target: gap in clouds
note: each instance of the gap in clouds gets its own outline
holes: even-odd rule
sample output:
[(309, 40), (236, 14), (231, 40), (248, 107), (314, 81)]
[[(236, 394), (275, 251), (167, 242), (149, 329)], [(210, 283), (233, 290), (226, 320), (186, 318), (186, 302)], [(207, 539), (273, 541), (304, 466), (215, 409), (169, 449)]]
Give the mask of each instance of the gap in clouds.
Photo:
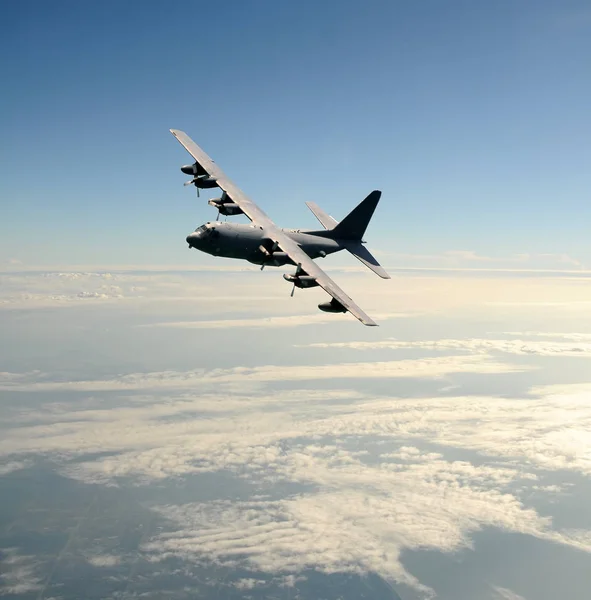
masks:
[[(513, 590), (528, 600), (554, 600), (564, 597), (564, 589), (567, 581), (572, 598), (584, 600), (588, 592), (589, 580), (587, 561), (584, 553), (564, 546), (558, 547), (550, 542), (537, 542), (531, 537), (517, 533), (504, 533), (488, 528), (473, 535), (473, 548), (464, 550), (452, 555), (426, 550), (404, 550), (402, 560), (410, 572), (431, 588), (438, 590), (438, 598), (453, 600), (504, 600), (495, 589), (498, 585)], [(512, 567), (519, 564), (524, 565), (521, 570)]]

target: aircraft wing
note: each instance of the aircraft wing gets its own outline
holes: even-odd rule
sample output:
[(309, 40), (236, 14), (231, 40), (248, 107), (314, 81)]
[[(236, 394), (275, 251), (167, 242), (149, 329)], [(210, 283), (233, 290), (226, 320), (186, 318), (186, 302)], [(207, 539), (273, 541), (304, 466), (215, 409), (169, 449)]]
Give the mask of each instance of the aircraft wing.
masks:
[(266, 237), (275, 242), (282, 251), (288, 254), (291, 260), (310, 276), (315, 278), (318, 284), (364, 325), (373, 326), (377, 325), (302, 249), (295, 241), (286, 234), (241, 190), (233, 183), (210, 157), (183, 131), (173, 129), (169, 130), (206, 172), (210, 177), (215, 178), (219, 188), (226, 192), (232, 202), (236, 203), (248, 218), (262, 229)]

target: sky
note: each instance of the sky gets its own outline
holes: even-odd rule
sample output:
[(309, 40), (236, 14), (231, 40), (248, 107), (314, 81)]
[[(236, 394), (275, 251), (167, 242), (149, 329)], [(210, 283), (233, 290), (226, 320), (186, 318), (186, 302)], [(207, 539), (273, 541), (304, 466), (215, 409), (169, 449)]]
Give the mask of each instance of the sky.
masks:
[(591, 16), (587, 2), (346, 2), (306, 2), (143, 3), (140, 11), (134, 3), (106, 2), (87, 4), (68, 2), (3, 5), (0, 43), (3, 84), (2, 111), (0, 258), (32, 264), (191, 264), (209, 259), (183, 253), (185, 233), (211, 217), (211, 209), (182, 184), (186, 177), (178, 169), (189, 157), (168, 132), (169, 127), (186, 130), (267, 213), (285, 227), (314, 227), (316, 222), (303, 203), (312, 199), (340, 219), (375, 187), (384, 191), (378, 218), (371, 228), (371, 241), (385, 250), (426, 254), (465, 250), (496, 257), (527, 253), (566, 253), (586, 264), (591, 258), (586, 234), (589, 215), (590, 104)]
[[(0, 8), (1, 124), (0, 167), (0, 600), (33, 600), (199, 598), (314, 600), (588, 600), (591, 581), (591, 247), (589, 242), (591, 10), (584, 2), (248, 2), (4, 3)], [(374, 188), (384, 193), (365, 238), (393, 279), (381, 280), (350, 256), (329, 256), (321, 265), (380, 326), (367, 329), (348, 314), (328, 314), (316, 310), (327, 294), (318, 288), (291, 291), (280, 275), (284, 272), (188, 251), (184, 237), (198, 225), (216, 217), (205, 190), (198, 199), (178, 167), (192, 161), (168, 130), (182, 128), (282, 227), (318, 227), (304, 202), (311, 199), (339, 220)]]

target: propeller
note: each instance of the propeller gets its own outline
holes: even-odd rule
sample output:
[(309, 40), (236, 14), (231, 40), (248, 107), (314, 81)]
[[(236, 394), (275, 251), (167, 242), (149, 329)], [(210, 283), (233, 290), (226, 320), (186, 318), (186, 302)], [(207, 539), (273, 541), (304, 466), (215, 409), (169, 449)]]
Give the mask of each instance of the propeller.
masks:
[(296, 271), (295, 275), (296, 279), (295, 278), (290, 296), (291, 297), (293, 297), (295, 292), (297, 278), (298, 276), (302, 271), (301, 267), (301, 263), (297, 263), (296, 267)]
[(188, 181), (183, 184), (185, 186), (191, 185), (195, 185), (197, 192), (197, 196), (200, 197), (200, 189), (198, 185), (197, 184), (198, 182), (201, 178), (201, 176), (196, 175), (193, 179)]
[[(268, 251), (267, 257), (271, 259), (273, 254), (275, 251), (279, 246), (279, 242), (275, 240), (272, 246), (270, 251)], [(261, 271), (263, 270), (265, 265), (264, 259), (263, 257), (263, 262), (261, 266)]]

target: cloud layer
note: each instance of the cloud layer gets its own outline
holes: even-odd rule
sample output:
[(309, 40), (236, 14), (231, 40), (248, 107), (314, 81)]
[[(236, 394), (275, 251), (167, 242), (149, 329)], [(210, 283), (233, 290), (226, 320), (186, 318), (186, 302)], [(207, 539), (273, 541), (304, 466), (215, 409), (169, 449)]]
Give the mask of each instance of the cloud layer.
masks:
[(547, 341), (512, 339), (451, 339), (416, 341), (404, 341), (393, 339), (374, 341), (323, 342), (309, 344), (308, 347), (321, 348), (344, 348), (358, 350), (365, 350), (388, 349), (392, 350), (411, 349), (416, 349), (442, 351), (464, 351), (468, 353), (504, 353), (518, 355), (558, 356), (579, 357), (591, 357), (591, 335), (587, 334), (537, 334), (541, 337), (559, 337), (569, 339), (573, 341)]
[[(432, 592), (407, 571), (400, 556), (404, 549), (432, 549), (451, 553), (471, 546), (471, 534), (486, 527), (521, 533), (591, 553), (591, 535), (588, 531), (556, 530), (549, 516), (542, 516), (524, 502), (531, 490), (554, 495), (558, 491), (539, 484), (543, 472), (568, 470), (585, 475), (591, 474), (591, 385), (533, 387), (527, 396), (508, 398), (473, 396), (376, 397), (335, 387), (334, 382), (356, 377), (377, 378), (403, 376), (434, 377), (469, 370), (486, 373), (511, 371), (514, 367), (495, 362), (486, 355), (370, 363), (291, 367), (291, 380), (325, 377), (333, 382), (327, 390), (274, 390), (264, 387), (282, 379), (282, 368), (233, 369), (211, 372), (136, 374), (105, 382), (80, 382), (76, 390), (172, 390), (174, 395), (152, 396), (123, 395), (114, 405), (54, 403), (34, 412), (20, 411), (13, 416), (13, 428), (0, 440), (0, 453), (13, 463), (41, 454), (56, 461), (62, 473), (87, 482), (114, 485), (131, 478), (138, 484), (204, 473), (228, 472), (259, 490), (258, 497), (237, 501), (219, 499), (210, 502), (160, 506), (157, 510), (172, 523), (172, 530), (146, 539), (142, 551), (155, 562), (171, 555), (272, 573), (294, 573), (313, 567), (328, 573), (337, 571), (372, 572), (411, 586), (427, 596)], [(32, 383), (15, 376), (5, 376), (5, 385), (25, 389), (68, 389), (68, 383)], [(302, 485), (307, 490), (277, 499), (270, 495), (277, 482)], [(480, 460), (450, 458), (446, 451), (478, 453)], [(195, 394), (192, 390), (199, 379), (216, 384)], [(236, 387), (230, 396), (216, 385), (221, 381)], [(114, 559), (97, 556), (92, 564), (109, 566)], [(260, 388), (252, 394), (242, 385), (252, 379)]]

